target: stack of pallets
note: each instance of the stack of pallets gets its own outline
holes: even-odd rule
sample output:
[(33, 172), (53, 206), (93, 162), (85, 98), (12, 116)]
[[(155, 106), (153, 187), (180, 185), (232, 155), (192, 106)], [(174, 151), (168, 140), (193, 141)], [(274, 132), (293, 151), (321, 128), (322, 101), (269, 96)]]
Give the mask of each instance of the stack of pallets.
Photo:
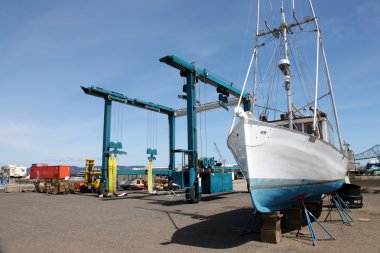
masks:
[(36, 185), (37, 191), (41, 193), (54, 194), (68, 194), (69, 192), (69, 185), (67, 180), (55, 179), (50, 179), (52, 180), (37, 181)]

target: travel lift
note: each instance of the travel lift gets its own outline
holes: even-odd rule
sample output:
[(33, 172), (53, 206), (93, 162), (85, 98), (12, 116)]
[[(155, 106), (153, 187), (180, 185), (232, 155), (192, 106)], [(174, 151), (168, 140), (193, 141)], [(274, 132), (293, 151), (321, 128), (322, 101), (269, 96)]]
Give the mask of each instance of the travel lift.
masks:
[[(111, 117), (112, 101), (144, 109), (153, 111), (167, 115), (169, 123), (169, 146), (170, 150), (174, 149), (175, 118), (174, 116), (175, 110), (171, 108), (134, 98), (127, 97), (120, 93), (115, 92), (92, 86), (93, 87), (81, 87), (86, 94), (98, 97), (103, 98), (105, 102), (104, 113), (103, 139), (102, 160), (102, 181), (98, 191), (99, 195), (108, 195), (108, 193), (114, 192), (116, 184), (114, 173), (120, 174), (125, 174), (117, 170), (117, 165), (113, 162), (117, 154), (127, 154), (121, 150), (123, 144), (119, 142), (115, 143), (110, 141), (111, 131)], [(170, 153), (169, 164), (169, 177), (174, 169), (175, 163), (174, 153)], [(113, 181), (115, 181), (115, 185), (114, 187)], [(110, 173), (110, 168), (111, 170), (113, 173)]]
[[(187, 126), (188, 150), (177, 150), (180, 152), (186, 153), (188, 157), (188, 167), (182, 173), (182, 182), (178, 182), (186, 188), (185, 195), (187, 200), (192, 203), (198, 203), (201, 198), (201, 183), (199, 179), (199, 174), (201, 169), (198, 163), (197, 140), (196, 115), (196, 83), (199, 81), (209, 84), (217, 88), (217, 92), (219, 93), (219, 104), (224, 107), (225, 103), (228, 102), (228, 98), (230, 94), (238, 98), (241, 96), (242, 91), (212, 74), (205, 69), (199, 68), (192, 64), (187, 62), (176, 56), (172, 55), (161, 58), (160, 61), (180, 70), (180, 75), (186, 78), (186, 83), (183, 88), (183, 91), (187, 94), (183, 98), (187, 99)], [(250, 98), (249, 93), (245, 93), (243, 96), (244, 111), (250, 111)]]
[[(86, 94), (103, 98), (105, 102), (104, 117), (103, 140), (102, 165), (102, 178), (104, 187), (101, 188), (104, 194), (110, 192), (110, 177), (108, 167), (108, 162), (110, 155), (110, 150), (114, 144), (110, 142), (111, 108), (113, 101), (161, 113), (168, 115), (169, 127), (169, 166), (168, 175), (170, 178), (175, 170), (175, 153), (182, 153), (187, 156), (188, 160), (187, 167), (180, 172), (174, 173), (173, 182), (185, 188), (186, 198), (190, 203), (198, 203), (201, 197), (202, 188), (199, 176), (201, 169), (198, 162), (196, 118), (196, 113), (198, 112), (236, 105), (242, 91), (212, 74), (205, 69), (199, 68), (192, 64), (187, 62), (176, 56), (172, 55), (161, 58), (160, 61), (180, 70), (180, 75), (186, 78), (186, 83), (183, 87), (183, 91), (187, 94), (180, 97), (187, 99), (187, 108), (176, 110), (168, 107), (137, 99), (130, 98), (119, 93), (92, 86), (93, 87), (81, 87)], [(198, 106), (196, 104), (196, 85), (198, 81), (214, 86), (219, 94), (219, 101), (209, 103)], [(185, 116), (187, 114), (187, 132), (188, 146), (186, 150), (182, 149), (175, 149), (175, 117)], [(248, 92), (242, 95), (244, 111), (250, 111), (252, 98)], [(228, 100), (229, 95), (236, 97)], [(121, 143), (118, 143), (118, 148), (121, 148)], [(118, 174), (121, 174), (119, 170)]]

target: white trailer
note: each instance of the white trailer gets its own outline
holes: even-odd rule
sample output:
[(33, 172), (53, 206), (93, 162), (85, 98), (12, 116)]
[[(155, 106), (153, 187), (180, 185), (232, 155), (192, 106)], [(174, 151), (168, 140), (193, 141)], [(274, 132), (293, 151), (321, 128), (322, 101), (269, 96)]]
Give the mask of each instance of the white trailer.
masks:
[(27, 173), (27, 167), (16, 165), (5, 165), (1, 167), (1, 171), (3, 175), (8, 175), (9, 177), (20, 178), (22, 177), (26, 177)]

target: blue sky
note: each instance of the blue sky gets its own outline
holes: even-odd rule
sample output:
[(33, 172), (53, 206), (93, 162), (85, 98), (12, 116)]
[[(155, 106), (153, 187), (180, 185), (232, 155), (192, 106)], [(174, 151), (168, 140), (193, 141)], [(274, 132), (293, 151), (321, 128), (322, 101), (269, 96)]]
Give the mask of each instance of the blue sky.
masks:
[[(256, 8), (256, 1), (64, 1), (4, 1), (0, 2), (0, 119), (0, 164), (18, 164), (28, 166), (32, 163), (39, 163), (83, 165), (86, 157), (99, 159), (101, 155), (103, 119), (103, 100), (85, 95), (79, 87), (93, 85), (120, 92), (132, 97), (146, 100), (175, 108), (185, 107), (185, 102), (178, 99), (184, 81), (176, 70), (158, 61), (163, 56), (173, 54), (208, 69), (229, 81), (241, 85), (243, 81), (254, 40)], [(314, 2), (322, 31), (332, 77), (340, 121), (344, 138), (357, 153), (379, 143), (379, 121), (378, 114), (380, 89), (378, 58), (380, 54), (380, 6), (376, 0), (339, 2), (326, 0)], [(119, 159), (123, 165), (146, 164), (147, 132), (148, 113), (140, 109), (115, 105), (113, 113), (120, 116), (112, 122), (121, 127), (115, 129), (113, 138), (123, 142), (128, 155)], [(233, 158), (226, 145), (226, 138), (233, 116), (231, 111), (218, 110), (203, 115), (202, 133), (207, 136), (202, 138), (202, 155), (218, 157), (213, 142), (217, 143), (228, 163), (234, 163)], [(168, 164), (168, 131), (167, 120), (164, 115), (158, 115), (158, 158), (155, 165), (164, 166)], [(186, 148), (185, 119), (177, 119), (176, 148)], [(201, 100), (209, 102), (218, 99), (214, 89), (201, 85)], [(296, 1), (296, 6), (302, 6), (301, 1)], [(272, 1), (274, 6), (280, 1)]]

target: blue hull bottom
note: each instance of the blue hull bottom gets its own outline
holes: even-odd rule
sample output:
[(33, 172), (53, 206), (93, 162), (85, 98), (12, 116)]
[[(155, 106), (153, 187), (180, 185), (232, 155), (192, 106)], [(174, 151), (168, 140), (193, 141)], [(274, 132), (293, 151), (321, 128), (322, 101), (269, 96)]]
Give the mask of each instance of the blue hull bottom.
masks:
[(308, 197), (306, 200), (311, 200), (320, 199), (323, 194), (336, 191), (343, 185), (344, 179), (340, 180), (330, 181), (299, 180), (270, 179), (249, 179), (250, 191), (251, 196), (254, 207), (260, 212), (264, 213), (269, 212), (276, 211), (298, 205), (300, 203), (297, 199), (299, 196), (304, 195)]

